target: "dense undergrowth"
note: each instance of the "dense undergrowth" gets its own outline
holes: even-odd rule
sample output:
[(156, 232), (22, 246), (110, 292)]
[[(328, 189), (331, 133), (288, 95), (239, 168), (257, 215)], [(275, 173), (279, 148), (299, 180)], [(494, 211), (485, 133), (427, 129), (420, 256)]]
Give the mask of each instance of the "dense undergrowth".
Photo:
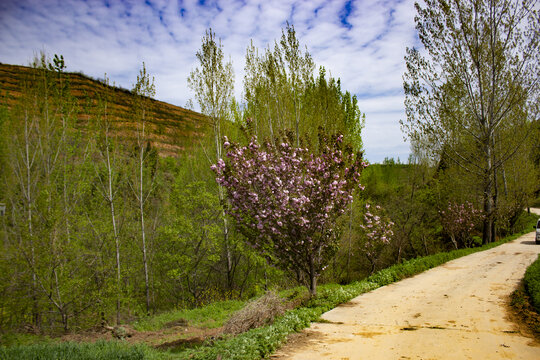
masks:
[[(159, 351), (144, 345), (130, 346), (121, 342), (98, 342), (94, 344), (54, 343), (46, 343), (22, 346), (0, 347), (0, 359), (7, 359), (117, 359), (218, 359), (233, 359), (244, 360), (265, 358), (282, 345), (289, 334), (302, 330), (318, 320), (323, 313), (361, 294), (417, 274), (451, 260), (477, 252), (489, 249), (515, 239), (529, 230), (525, 230), (494, 243), (475, 248), (461, 249), (409, 260), (382, 270), (363, 280), (346, 285), (328, 284), (320, 286), (318, 296), (307, 301), (298, 307), (287, 312), (275, 320), (273, 324), (250, 330), (239, 335), (207, 342), (201, 346), (176, 353), (169, 351)], [(242, 306), (242, 302), (224, 302), (189, 312), (175, 312), (138, 322), (133, 327), (142, 330), (155, 330), (176, 319), (181, 318), (200, 324), (209, 324), (209, 314), (217, 313), (216, 325), (222, 323), (230, 313)], [(540, 261), (538, 260), (527, 270), (526, 281), (537, 296), (536, 301), (540, 300)], [(306, 290), (293, 289), (282, 292), (282, 296), (290, 298), (300, 294)], [(529, 215), (531, 225), (536, 218)]]

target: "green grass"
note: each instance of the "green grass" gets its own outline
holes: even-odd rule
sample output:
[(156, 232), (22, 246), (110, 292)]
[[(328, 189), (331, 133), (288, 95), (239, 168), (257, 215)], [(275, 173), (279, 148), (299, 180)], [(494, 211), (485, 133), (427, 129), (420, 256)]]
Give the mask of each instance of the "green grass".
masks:
[(48, 336), (20, 333), (6, 333), (0, 335), (0, 345), (5, 346), (28, 345), (40, 343), (50, 343), (55, 341)]
[(170, 311), (154, 316), (142, 319), (132, 324), (133, 328), (138, 331), (154, 331), (162, 329), (168, 324), (183, 319), (191, 326), (195, 327), (212, 328), (216, 328), (222, 326), (232, 313), (240, 309), (245, 305), (245, 301), (233, 300), (216, 302), (200, 308), (176, 310)]
[(130, 345), (117, 341), (103, 342), (93, 343), (74, 343), (70, 342), (60, 343), (42, 343), (22, 346), (0, 347), (0, 359), (21, 359), (44, 360), (105, 360), (114, 359), (129, 360), (158, 359), (159, 354), (155, 351), (143, 345)]
[(529, 266), (526, 271), (524, 278), (524, 283), (525, 289), (530, 298), (531, 304), (539, 314), (540, 312), (540, 254), (538, 259)]

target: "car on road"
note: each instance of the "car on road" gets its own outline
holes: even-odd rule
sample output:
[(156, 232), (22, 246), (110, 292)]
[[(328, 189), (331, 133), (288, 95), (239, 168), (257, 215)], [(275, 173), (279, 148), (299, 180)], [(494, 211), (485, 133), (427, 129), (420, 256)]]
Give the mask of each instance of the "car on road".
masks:
[(536, 244), (540, 244), (540, 219), (538, 219), (537, 224), (535, 227), (536, 231)]

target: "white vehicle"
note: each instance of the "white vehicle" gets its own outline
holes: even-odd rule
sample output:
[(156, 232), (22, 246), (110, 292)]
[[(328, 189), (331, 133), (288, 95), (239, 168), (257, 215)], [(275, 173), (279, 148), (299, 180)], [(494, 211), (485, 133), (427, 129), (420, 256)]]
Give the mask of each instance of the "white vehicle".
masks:
[(535, 225), (536, 231), (536, 244), (540, 244), (540, 220), (539, 218), (536, 227)]

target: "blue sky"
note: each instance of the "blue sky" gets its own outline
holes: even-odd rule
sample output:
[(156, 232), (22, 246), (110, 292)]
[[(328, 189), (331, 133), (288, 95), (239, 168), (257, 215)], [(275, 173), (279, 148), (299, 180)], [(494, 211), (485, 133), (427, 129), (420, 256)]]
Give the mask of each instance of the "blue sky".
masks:
[(172, 1), (150, 0), (145, 1), (93, 0), (1, 0), (0, 5), (0, 63), (28, 65), (35, 53), (44, 50), (48, 55), (63, 54), (69, 71), (79, 71), (96, 78), (102, 78), (105, 72), (111, 81), (125, 88), (131, 88), (144, 60), (148, 71), (155, 77), (157, 99), (183, 107), (192, 96), (187, 86), (188, 73), (197, 65), (195, 56), (206, 28), (211, 27), (222, 40), (225, 54), (232, 60), (235, 71), (235, 91), (237, 99), (241, 100), (245, 51), (251, 39), (257, 47), (264, 48), (281, 36), (281, 30), (287, 21), (294, 25), (301, 44), (307, 46), (317, 66), (325, 66), (333, 76), (341, 78), (343, 89), (358, 95), (360, 110), (366, 114), (366, 126), (362, 134), (367, 157), (370, 162), (381, 162), (386, 156), (407, 160), (410, 146), (403, 141), (398, 120), (405, 118), (403, 102), (402, 75), (405, 70), (404, 57), (406, 47), (419, 46), (414, 26), (414, 1), (410, 0), (224, 0)]

